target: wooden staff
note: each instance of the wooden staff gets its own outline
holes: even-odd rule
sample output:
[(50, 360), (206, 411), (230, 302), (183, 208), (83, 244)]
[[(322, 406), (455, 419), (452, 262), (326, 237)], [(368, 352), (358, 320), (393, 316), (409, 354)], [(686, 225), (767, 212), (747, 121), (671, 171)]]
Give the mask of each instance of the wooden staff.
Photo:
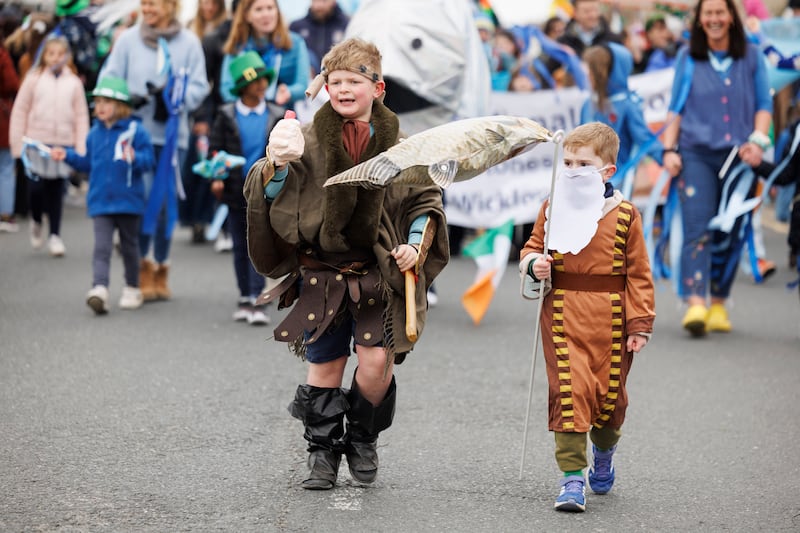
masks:
[(418, 337), (417, 332), (416, 299), (416, 283), (414, 269), (410, 269), (404, 272), (405, 278), (405, 293), (406, 315), (405, 332), (409, 341), (416, 342)]
[(417, 325), (416, 298), (416, 276), (420, 271), (427, 257), (428, 252), (433, 242), (437, 228), (437, 223), (433, 218), (429, 217), (422, 231), (422, 237), (417, 249), (417, 258), (416, 263), (413, 268), (404, 272), (405, 282), (405, 292), (406, 314), (405, 332), (409, 341), (413, 343), (418, 340)]
[[(537, 304), (536, 322), (531, 367), (522, 444), (522, 450), (520, 462), (519, 479), (522, 480), (524, 468), (531, 406), (539, 340), (541, 329), (541, 322), (540, 322), (543, 305), (545, 285), (545, 280), (540, 281), (539, 296)], [(554, 151), (549, 199), (549, 207), (551, 214), (554, 197), (554, 187), (556, 179), (556, 172), (558, 165), (559, 148), (564, 138), (564, 132), (559, 130), (553, 134)], [(551, 224), (552, 216), (547, 216), (545, 222), (545, 227), (543, 249), (543, 255), (546, 257), (549, 248), (548, 244), (550, 233), (549, 229)]]

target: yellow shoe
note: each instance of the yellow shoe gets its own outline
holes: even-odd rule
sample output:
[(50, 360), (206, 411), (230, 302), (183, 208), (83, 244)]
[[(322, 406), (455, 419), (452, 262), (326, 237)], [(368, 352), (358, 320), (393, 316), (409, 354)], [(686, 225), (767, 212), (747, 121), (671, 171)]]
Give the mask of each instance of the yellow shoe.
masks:
[(690, 332), (693, 337), (700, 337), (705, 335), (706, 331), (706, 318), (708, 313), (706, 307), (700, 304), (690, 305), (684, 317), (682, 323), (683, 328)]
[(729, 332), (733, 329), (728, 317), (727, 311), (723, 304), (712, 304), (708, 312), (708, 315), (706, 321), (708, 331)]

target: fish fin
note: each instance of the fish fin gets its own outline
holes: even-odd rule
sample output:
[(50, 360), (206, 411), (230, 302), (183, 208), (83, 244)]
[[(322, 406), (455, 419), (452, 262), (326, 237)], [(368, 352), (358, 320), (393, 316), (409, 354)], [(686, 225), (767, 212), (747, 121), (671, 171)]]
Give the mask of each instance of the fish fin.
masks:
[(428, 174), (433, 182), (437, 185), (443, 188), (449, 187), (453, 182), (458, 170), (458, 162), (451, 159), (434, 163), (428, 166)]
[(333, 185), (343, 185), (360, 186), (364, 188), (371, 189), (381, 188), (387, 186), (402, 170), (399, 166), (383, 155), (379, 155), (332, 177), (325, 181), (324, 186), (327, 187)]
[(496, 131), (491, 129), (486, 129), (487, 144), (495, 144), (500, 143), (505, 141), (505, 137)]

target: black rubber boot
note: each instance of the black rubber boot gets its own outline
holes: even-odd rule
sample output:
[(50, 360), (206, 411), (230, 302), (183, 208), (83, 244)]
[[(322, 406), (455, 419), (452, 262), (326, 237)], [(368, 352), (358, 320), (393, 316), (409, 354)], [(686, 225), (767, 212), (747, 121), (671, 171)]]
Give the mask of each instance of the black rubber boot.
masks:
[(372, 483), (377, 477), (379, 462), (376, 446), (379, 432), (384, 430), (391, 426), (394, 414), (396, 398), (396, 384), (393, 376), (385, 397), (378, 406), (374, 406), (360, 394), (354, 375), (351, 389), (348, 395), (348, 400), (350, 407), (346, 414), (347, 420), (347, 425), (345, 453), (351, 475), (357, 481), (363, 483)]
[(309, 442), (308, 449), (309, 453), (308, 464), (310, 471), (309, 477), (300, 484), (303, 488), (311, 490), (329, 490), (335, 486), (342, 453), (344, 449), (344, 415), (348, 408), (348, 403), (344, 393), (340, 388), (322, 388), (307, 385), (298, 385), (294, 401), (289, 406), (289, 411), (293, 417), (300, 419), (305, 425), (304, 438)]

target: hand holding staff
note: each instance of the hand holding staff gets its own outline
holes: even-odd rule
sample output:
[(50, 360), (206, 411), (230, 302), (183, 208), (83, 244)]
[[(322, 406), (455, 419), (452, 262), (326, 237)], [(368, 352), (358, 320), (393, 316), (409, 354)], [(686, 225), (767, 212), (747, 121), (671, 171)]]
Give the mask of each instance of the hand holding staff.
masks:
[(415, 343), (418, 339), (417, 324), (416, 293), (417, 277), (427, 257), (428, 252), (433, 242), (437, 226), (435, 220), (429, 217), (425, 223), (422, 233), (421, 241), (417, 244), (409, 245), (398, 245), (392, 252), (392, 256), (397, 260), (398, 268), (404, 273), (405, 285), (406, 320), (405, 329), (408, 340)]
[(396, 246), (390, 254), (395, 258), (398, 268), (404, 273), (405, 283), (406, 323), (405, 327), (406, 335), (411, 342), (416, 342), (417, 338), (416, 321), (416, 276), (419, 254), (415, 246), (406, 244)]

